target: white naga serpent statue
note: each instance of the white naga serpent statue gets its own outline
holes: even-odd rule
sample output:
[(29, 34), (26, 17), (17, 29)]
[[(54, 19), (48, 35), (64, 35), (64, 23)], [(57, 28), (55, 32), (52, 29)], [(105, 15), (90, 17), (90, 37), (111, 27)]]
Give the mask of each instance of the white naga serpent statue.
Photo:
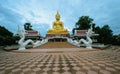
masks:
[(35, 47), (39, 45), (40, 43), (40, 41), (36, 41), (35, 44), (33, 40), (29, 39), (25, 41), (25, 31), (23, 30), (19, 30), (19, 32), (18, 33), (21, 39), (18, 41), (19, 47), (18, 51), (19, 50), (25, 50), (26, 48), (25, 49), (26, 45), (28, 45), (30, 42), (33, 46), (34, 47)]
[(85, 44), (86, 48), (92, 49), (92, 39), (90, 38), (93, 32), (92, 29), (93, 31), (92, 24), (90, 28), (91, 29), (88, 29), (86, 37), (86, 41), (85, 39), (80, 39), (79, 41), (81, 45), (81, 41), (82, 42)]

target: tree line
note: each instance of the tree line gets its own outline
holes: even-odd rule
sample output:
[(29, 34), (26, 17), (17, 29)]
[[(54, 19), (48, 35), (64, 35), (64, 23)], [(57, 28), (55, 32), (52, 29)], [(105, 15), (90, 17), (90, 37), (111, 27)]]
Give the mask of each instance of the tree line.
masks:
[[(17, 42), (20, 38), (18, 36), (14, 36), (12, 32), (11, 32), (3, 26), (0, 26), (0, 46), (3, 46), (17, 44), (16, 40)], [(32, 27), (31, 23), (25, 23), (24, 25), (24, 29), (27, 30), (33, 30)]]
[[(11, 32), (3, 26), (0, 26), (0, 46), (4, 46), (9, 45), (17, 44), (16, 40), (17, 42), (19, 39), (19, 37), (18, 36), (14, 36), (12, 32)], [(32, 27), (33, 26), (29, 23), (25, 23), (24, 25), (24, 29), (27, 30), (33, 30)]]
[(98, 41), (98, 43), (111, 44), (116, 45), (120, 45), (120, 34), (118, 35), (113, 35), (113, 33), (109, 26), (108, 24), (107, 26), (107, 24), (101, 27), (95, 25), (97, 24), (93, 23), (94, 20), (88, 16), (81, 16), (77, 22), (76, 21), (75, 28), (74, 27), (72, 31), (74, 35), (74, 31), (77, 30), (85, 30), (89, 29), (92, 24), (93, 28), (93, 31), (98, 34), (100, 35), (95, 37)]
[(16, 38), (15, 36), (12, 35), (14, 34), (5, 28), (6, 27), (0, 26), (0, 46), (10, 45), (15, 44)]

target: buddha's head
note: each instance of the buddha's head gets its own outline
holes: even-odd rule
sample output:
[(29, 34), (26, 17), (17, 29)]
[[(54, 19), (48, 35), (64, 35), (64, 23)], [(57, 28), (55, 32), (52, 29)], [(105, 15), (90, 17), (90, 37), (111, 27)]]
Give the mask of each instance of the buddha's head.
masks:
[(58, 11), (56, 15), (56, 20), (60, 20), (60, 15)]

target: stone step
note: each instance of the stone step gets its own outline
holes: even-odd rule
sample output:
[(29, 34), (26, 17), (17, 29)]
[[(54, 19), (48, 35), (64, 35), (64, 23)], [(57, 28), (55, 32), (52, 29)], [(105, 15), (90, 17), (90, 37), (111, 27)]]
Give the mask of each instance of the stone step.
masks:
[(80, 48), (78, 47), (73, 45), (67, 42), (49, 42), (45, 44), (37, 47), (35, 48)]

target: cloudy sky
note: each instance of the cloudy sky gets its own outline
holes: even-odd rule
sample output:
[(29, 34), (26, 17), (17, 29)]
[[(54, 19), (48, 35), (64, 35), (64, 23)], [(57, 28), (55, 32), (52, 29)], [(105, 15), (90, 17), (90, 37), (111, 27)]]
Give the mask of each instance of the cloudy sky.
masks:
[(94, 19), (94, 23), (96, 23), (96, 25), (101, 27), (102, 26), (106, 24), (108, 24), (113, 31), (114, 34), (120, 34), (120, 0), (0, 0), (0, 25), (5, 27), (9, 30), (15, 34), (17, 33), (17, 28), (18, 24), (23, 30), (23, 27), (24, 23), (29, 22), (32, 24), (34, 30), (40, 31), (41, 35), (45, 36), (46, 33), (49, 28), (51, 28), (51, 25), (52, 23), (55, 19), (55, 15), (58, 10), (61, 15), (61, 19), (64, 23), (65, 28), (66, 28), (71, 32), (73, 27), (74, 27), (79, 17), (85, 15), (85, 16), (89, 16)]

